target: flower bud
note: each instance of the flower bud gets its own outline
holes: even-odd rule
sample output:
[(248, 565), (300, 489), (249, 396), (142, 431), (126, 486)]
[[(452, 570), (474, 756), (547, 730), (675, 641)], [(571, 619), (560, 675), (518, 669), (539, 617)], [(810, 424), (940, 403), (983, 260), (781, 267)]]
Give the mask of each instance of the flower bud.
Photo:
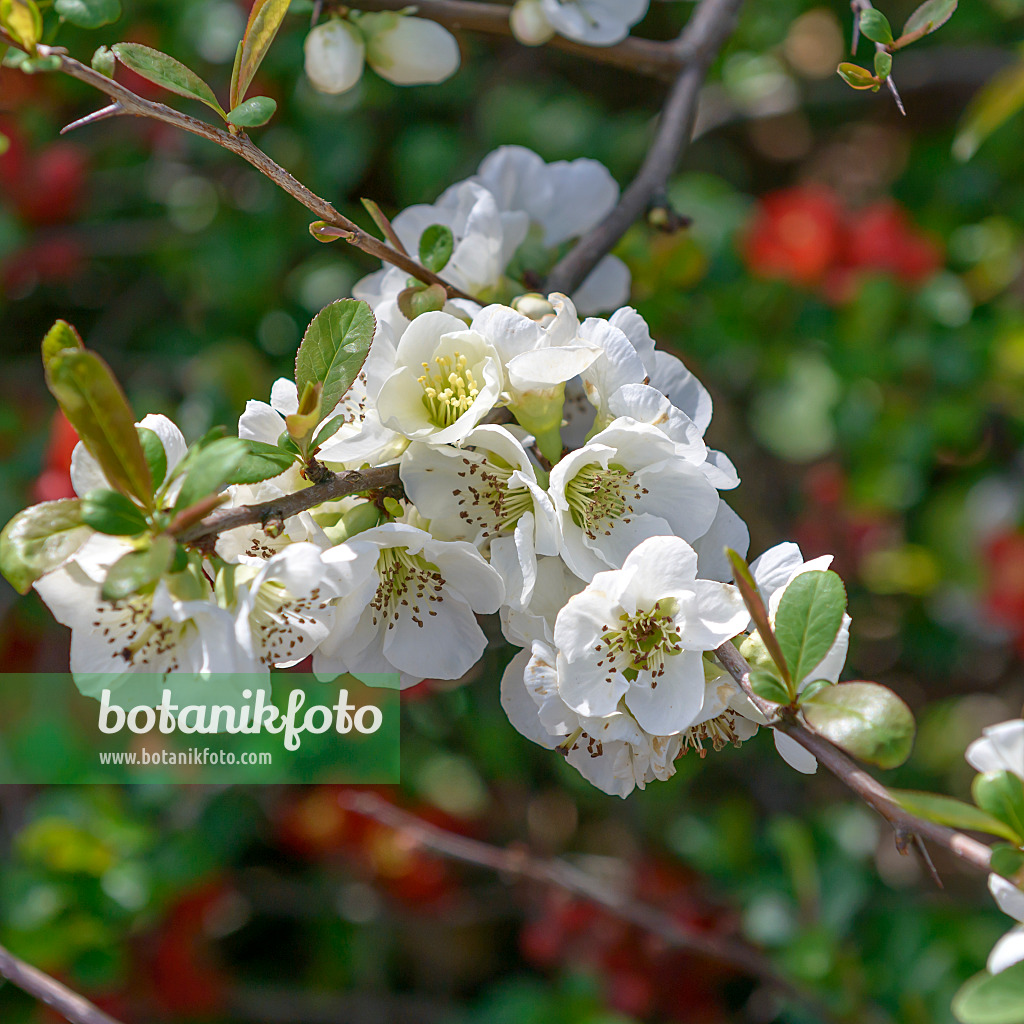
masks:
[(542, 45), (554, 36), (555, 30), (543, 11), (541, 0), (517, 0), (510, 12), (510, 27), (513, 35), (522, 45), (533, 46)]
[(378, 74), (394, 84), (403, 85), (438, 83), (450, 77), (460, 66), (460, 54), (457, 42), (449, 31), (435, 22), (424, 19), (400, 15), (394, 12), (364, 13), (359, 18), (359, 25), (367, 39), (367, 61)]
[(347, 91), (357, 84), (363, 72), (365, 46), (362, 35), (357, 28), (348, 21), (333, 19), (313, 28), (307, 36), (304, 44), (306, 73), (315, 89), (325, 94), (339, 94)]
[(551, 302), (544, 296), (538, 293), (527, 293), (514, 298), (511, 303), (512, 308), (533, 321), (542, 322), (554, 315), (554, 308)]

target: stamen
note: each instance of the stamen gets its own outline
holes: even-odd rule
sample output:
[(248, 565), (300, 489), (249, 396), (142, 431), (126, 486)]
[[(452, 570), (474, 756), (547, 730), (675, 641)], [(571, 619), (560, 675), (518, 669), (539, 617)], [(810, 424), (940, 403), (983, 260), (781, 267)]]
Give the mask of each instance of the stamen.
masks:
[(480, 391), (465, 356), (455, 351), (452, 357), (441, 355), (435, 357), (436, 371), (432, 371), (429, 363), (422, 363), (424, 373), (417, 379), (424, 392), (423, 401), (432, 421), (439, 427), (446, 427), (453, 423), (471, 407)]

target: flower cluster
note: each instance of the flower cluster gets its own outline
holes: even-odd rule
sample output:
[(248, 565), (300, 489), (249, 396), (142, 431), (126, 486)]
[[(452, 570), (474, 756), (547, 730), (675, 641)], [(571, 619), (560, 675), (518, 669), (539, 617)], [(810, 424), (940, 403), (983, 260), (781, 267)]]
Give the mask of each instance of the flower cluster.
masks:
[[(620, 795), (672, 774), (679, 755), (744, 741), (766, 720), (711, 655), (721, 644), (747, 633), (748, 656), (756, 662), (763, 647), (723, 552), (747, 550), (747, 528), (720, 495), (740, 483), (732, 462), (704, 442), (712, 411), (709, 393), (676, 356), (657, 350), (644, 318), (627, 305), (605, 318), (584, 317), (566, 295), (523, 293), (508, 304), (443, 301), (441, 309), (411, 307), (404, 292), (424, 287), (386, 269), (356, 289), (371, 301), (339, 299), (315, 318), (298, 353), (295, 381), (277, 380), (268, 402), (248, 401), (237, 435), (188, 448), (178, 428), (163, 416), (148, 416), (111, 451), (87, 429), (70, 462), (76, 499), (30, 508), (5, 529), (6, 559), (72, 631), (71, 668), (76, 673), (265, 671), (311, 658), (316, 674), (397, 672), (404, 688), (427, 678), (459, 679), (479, 661), (489, 642), (477, 616), (499, 612), (504, 637), (520, 649), (503, 674), (500, 699), (517, 731), (562, 756), (601, 790)], [(504, 149), (434, 206), (408, 209), (393, 224), (411, 251), (424, 239), (450, 279), (479, 292), (507, 287), (506, 263), (530, 231), (550, 246), (586, 228), (583, 196), (603, 205), (615, 197), (606, 171), (591, 162), (547, 165), (526, 150)], [(327, 476), (368, 466), (395, 466), (400, 486), (317, 502), (304, 511), (222, 530), (201, 544), (176, 543), (182, 528), (213, 508), (275, 503)], [(829, 560), (805, 561), (795, 544), (767, 552), (750, 567), (771, 621), (789, 584)], [(52, 389), (61, 398), (65, 363), (97, 376), (101, 364), (59, 323), (42, 346)], [(845, 658), (848, 618), (824, 658), (792, 684), (837, 680)], [(779, 750), (800, 771), (814, 771), (813, 758), (781, 736)], [(343, 384), (338, 365), (363, 346)], [(132, 468), (131, 445), (146, 464)]]
[(649, 7), (649, 0), (516, 0), (510, 12), (510, 27), (517, 40), (526, 45), (541, 45), (557, 34), (573, 41), (592, 46), (611, 46), (624, 40), (629, 34), (631, 27), (643, 19)]

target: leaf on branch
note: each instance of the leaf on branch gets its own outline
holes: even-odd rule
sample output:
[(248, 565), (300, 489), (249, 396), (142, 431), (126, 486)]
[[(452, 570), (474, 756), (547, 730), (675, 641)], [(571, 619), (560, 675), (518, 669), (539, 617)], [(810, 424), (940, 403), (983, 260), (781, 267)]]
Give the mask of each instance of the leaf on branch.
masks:
[(229, 111), (225, 117), (228, 122), (238, 127), (258, 127), (267, 123), (277, 110), (277, 102), (271, 98), (264, 96), (255, 96), (244, 101)]
[(244, 34), (237, 53), (232, 78), (230, 105), (234, 108), (239, 106), (272, 43), (289, 8), (289, 0), (254, 0)]
[(323, 383), (321, 407), (324, 414), (329, 415), (349, 390), (367, 357), (376, 327), (374, 315), (366, 302), (353, 299), (341, 299), (325, 307), (311, 322), (297, 351), (295, 379), (300, 396), (309, 383)]
[(136, 428), (133, 413), (124, 394), (107, 364), (95, 353), (83, 350), (66, 349), (50, 357), (45, 366), (48, 387), (86, 448), (97, 461), (110, 484), (116, 489), (136, 499), (147, 509), (152, 507), (153, 491), (152, 478)]
[(1020, 849), (1018, 845), (1002, 844), (997, 844), (992, 848), (991, 857), (991, 867), (994, 872), (1012, 880), (1024, 869), (1024, 850)]
[(856, 758), (883, 768), (894, 768), (904, 763), (911, 753), (915, 729), (914, 718), (908, 706), (891, 690), (873, 682), (851, 682), (836, 685), (820, 691), (801, 705), (806, 722), (816, 732)]
[(87, 29), (95, 29), (111, 23), (119, 19), (122, 14), (120, 0), (55, 0), (54, 9), (66, 20), (79, 27)]
[(79, 499), (61, 499), (32, 506), (15, 515), (0, 532), (0, 572), (19, 593), (27, 593), (34, 582), (44, 574), (57, 568), (80, 548), (92, 533), (82, 522)]
[(775, 618), (775, 634), (795, 684), (799, 685), (825, 657), (835, 641), (840, 629), (846, 605), (846, 594), (841, 578), (834, 572), (817, 570), (801, 573), (787, 586), (780, 601)]
[(986, 971), (975, 975), (964, 984), (953, 998), (952, 1013), (961, 1024), (1024, 1024), (1024, 962), (1018, 962), (993, 975)]
[(1018, 838), (1008, 826), (990, 814), (976, 806), (949, 797), (924, 792), (905, 790), (889, 790), (889, 794), (900, 807), (918, 817), (953, 828), (987, 833), (1012, 841)]
[(760, 668), (754, 668), (750, 671), (749, 678), (752, 691), (761, 698), (784, 706), (791, 702), (792, 697), (786, 684), (778, 676), (767, 670)]
[(859, 24), (861, 33), (871, 41), (887, 45), (893, 41), (891, 27), (886, 17), (879, 11), (873, 8), (869, 8), (861, 12)]
[(789, 685), (791, 678), (788, 665), (772, 629), (766, 609), (753, 577), (745, 560), (734, 550), (726, 547), (726, 553), (734, 573), (735, 583), (738, 588), (763, 644), (782, 675), (783, 680)]
[(985, 772), (976, 776), (972, 785), (972, 795), (977, 805), (1010, 828), (1019, 842), (1024, 842), (1024, 783), (1013, 773), (1006, 771)]
[(454, 249), (454, 237), (450, 228), (441, 224), (434, 224), (427, 227), (420, 238), (419, 247), (419, 262), (428, 270), (434, 273), (439, 273), (448, 264)]
[(1024, 107), (1024, 60), (997, 73), (971, 100), (961, 120), (953, 143), (952, 152), (956, 159), (964, 162), (970, 159), (989, 136)]
[(27, 48), (33, 55), (36, 51), (36, 46), (43, 36), (43, 24), (41, 14), (34, 0), (0, 0), (0, 23), (16, 40)]
[(185, 479), (174, 506), (176, 513), (219, 491), (239, 469), (250, 451), (242, 438), (226, 437), (214, 441), (203, 447), (193, 449), (182, 463), (187, 462)]
[(880, 79), (884, 80), (888, 77), (892, 69), (893, 59), (891, 54), (885, 51), (879, 51), (875, 53), (874, 63), (875, 75)]
[(860, 66), (849, 62), (844, 62), (839, 64), (837, 72), (850, 87), (859, 90), (875, 90), (879, 89), (879, 83), (873, 74)]
[(136, 427), (146, 462), (150, 470), (154, 488), (159, 488), (165, 479), (167, 472), (167, 457), (165, 448), (158, 435), (151, 429), (144, 427)]
[(209, 85), (194, 72), (171, 56), (141, 44), (128, 42), (113, 44), (112, 51), (121, 63), (147, 80), (183, 97), (197, 99), (224, 117), (225, 113)]
[(904, 26), (898, 44), (906, 45), (902, 40), (909, 36), (917, 38), (935, 31), (949, 20), (958, 7), (958, 0), (925, 0), (910, 16)]
[(238, 467), (225, 482), (229, 484), (250, 484), (260, 482), (278, 476), (296, 463), (295, 455), (271, 444), (250, 439), (242, 439), (247, 449), (247, 453)]
[(138, 536), (148, 528), (145, 518), (139, 508), (129, 499), (116, 491), (100, 488), (89, 492), (81, 499), (81, 519), (85, 524), (98, 532), (110, 535), (125, 536)]
[(76, 350), (84, 350), (84, 344), (76, 329), (65, 320), (57, 320), (44, 337), (41, 347), (44, 369), (54, 357), (67, 349)]
[(120, 600), (155, 584), (172, 567), (178, 547), (173, 538), (163, 533), (154, 538), (152, 545), (146, 549), (126, 553), (111, 566), (101, 589), (102, 599), (109, 601)]
[(285, 419), (288, 435), (304, 458), (307, 456), (311, 437), (322, 417), (322, 397), (323, 385), (319, 382), (306, 382), (300, 397), (296, 413), (287, 415)]

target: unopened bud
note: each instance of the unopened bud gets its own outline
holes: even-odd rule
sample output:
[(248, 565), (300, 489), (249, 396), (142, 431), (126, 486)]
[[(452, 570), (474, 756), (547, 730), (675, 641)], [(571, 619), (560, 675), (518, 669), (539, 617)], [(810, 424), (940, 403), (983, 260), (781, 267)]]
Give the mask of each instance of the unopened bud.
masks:
[(326, 94), (340, 94), (354, 87), (361, 77), (364, 65), (365, 43), (358, 29), (346, 20), (334, 19), (313, 28), (307, 36), (304, 45), (306, 73), (315, 89)]
[(540, 0), (517, 0), (510, 12), (510, 27), (513, 35), (522, 45), (533, 46), (542, 45), (554, 36), (555, 30), (545, 14)]
[(511, 304), (514, 309), (529, 319), (539, 322), (550, 316), (554, 315), (554, 307), (546, 297), (538, 293), (527, 293), (514, 298)]
[(394, 11), (360, 14), (358, 22), (367, 39), (366, 58), (373, 70), (392, 83), (400, 85), (430, 84), (444, 81), (457, 71), (460, 65), (460, 53), (457, 41), (447, 29), (433, 21), (398, 14)]

